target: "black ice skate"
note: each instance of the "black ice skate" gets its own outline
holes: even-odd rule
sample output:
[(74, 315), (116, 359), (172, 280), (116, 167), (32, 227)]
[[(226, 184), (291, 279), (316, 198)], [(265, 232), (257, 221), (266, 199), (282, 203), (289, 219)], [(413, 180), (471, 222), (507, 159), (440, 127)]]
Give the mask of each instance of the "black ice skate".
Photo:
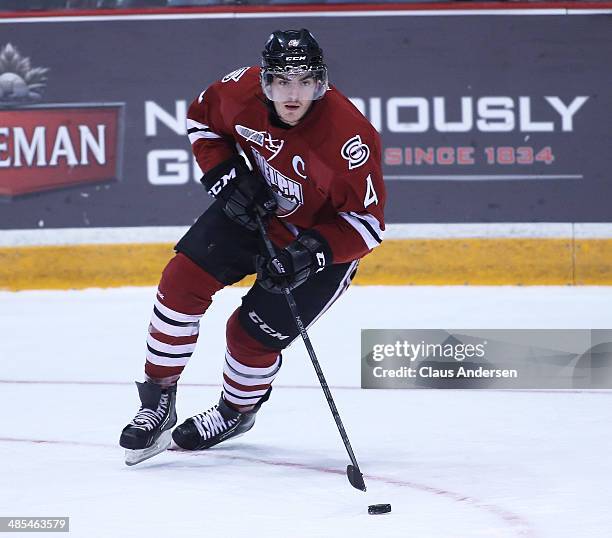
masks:
[(120, 440), (120, 445), (125, 449), (125, 463), (129, 466), (137, 464), (162, 452), (170, 446), (171, 440), (171, 429), (177, 422), (175, 406), (176, 394), (176, 385), (164, 389), (160, 385), (148, 382), (142, 383), (136, 382), (142, 405), (133, 420), (123, 429)]
[(185, 450), (201, 450), (209, 448), (226, 440), (241, 435), (251, 429), (255, 422), (256, 414), (263, 403), (268, 400), (271, 391), (271, 387), (252, 411), (241, 413), (229, 407), (221, 395), (219, 402), (211, 408), (188, 419), (173, 431), (172, 437), (177, 446)]

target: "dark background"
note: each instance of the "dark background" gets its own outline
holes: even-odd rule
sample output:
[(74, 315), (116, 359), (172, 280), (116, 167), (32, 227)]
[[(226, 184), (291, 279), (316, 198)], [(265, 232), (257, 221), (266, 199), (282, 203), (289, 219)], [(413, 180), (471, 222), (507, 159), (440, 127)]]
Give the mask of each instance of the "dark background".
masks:
[[(193, 20), (130, 20), (29, 23), (0, 23), (0, 49), (10, 42), (37, 67), (50, 67), (44, 101), (53, 103), (126, 102), (126, 118), (122, 181), (0, 200), (0, 229), (35, 228), (42, 219), (46, 227), (190, 225), (210, 202), (205, 192), (193, 179), (181, 186), (153, 186), (146, 177), (146, 154), (153, 149), (189, 149), (188, 140), (160, 124), (157, 137), (145, 137), (145, 101), (152, 100), (171, 113), (178, 99), (190, 101), (210, 83), (240, 66), (256, 65), (266, 38), (273, 29), (309, 27), (325, 50), (332, 82), (349, 97), (386, 99), (392, 97), (445, 97), (448, 104), (447, 121), (458, 120), (460, 96), (511, 96), (517, 104), (519, 95), (532, 97), (532, 118), (537, 121), (555, 121), (555, 133), (483, 133), (474, 129), (468, 133), (389, 133), (383, 120), (382, 147), (475, 146), (479, 152), (486, 146), (552, 146), (556, 159), (552, 165), (515, 166), (385, 167), (385, 174), (584, 174), (581, 180), (473, 181), (388, 181), (387, 222), (605, 222), (611, 219), (612, 182), (608, 173), (612, 143), (612, 72), (608, 64), (612, 54), (612, 19), (608, 16), (495, 16), (430, 16), (239, 18), (205, 18)], [(561, 132), (559, 115), (544, 101), (544, 96), (559, 96), (566, 104), (580, 94), (590, 98), (574, 117), (574, 132)]]

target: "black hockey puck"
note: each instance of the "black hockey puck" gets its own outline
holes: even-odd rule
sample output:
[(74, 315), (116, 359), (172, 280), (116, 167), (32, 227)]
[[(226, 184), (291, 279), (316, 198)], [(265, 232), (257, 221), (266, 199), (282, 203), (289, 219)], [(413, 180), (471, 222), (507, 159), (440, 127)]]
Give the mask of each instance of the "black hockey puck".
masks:
[(369, 505), (368, 508), (368, 514), (373, 515), (383, 514), (391, 512), (391, 505), (389, 504), (375, 504), (373, 505)]

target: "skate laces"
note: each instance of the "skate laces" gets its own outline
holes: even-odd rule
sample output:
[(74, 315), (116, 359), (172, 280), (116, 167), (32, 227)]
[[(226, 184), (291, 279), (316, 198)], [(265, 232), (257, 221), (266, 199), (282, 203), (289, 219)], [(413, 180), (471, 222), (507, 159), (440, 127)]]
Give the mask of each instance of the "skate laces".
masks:
[(204, 413), (200, 413), (192, 418), (199, 433), (203, 439), (208, 439), (231, 428), (239, 420), (236, 418), (226, 421), (218, 410), (218, 406), (216, 405)]
[(141, 407), (139, 411), (134, 418), (131, 423), (134, 426), (146, 430), (152, 430), (159, 424), (166, 414), (168, 405), (168, 394), (162, 394), (158, 406), (156, 410), (148, 409), (150, 408)]

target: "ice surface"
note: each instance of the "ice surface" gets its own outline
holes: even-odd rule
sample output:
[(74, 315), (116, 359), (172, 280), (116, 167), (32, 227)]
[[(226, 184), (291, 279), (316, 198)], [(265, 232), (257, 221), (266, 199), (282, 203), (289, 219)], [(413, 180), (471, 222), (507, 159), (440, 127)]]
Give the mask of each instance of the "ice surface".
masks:
[[(142, 378), (144, 340), (154, 293), (152, 288), (47, 292), (0, 293), (0, 395), (0, 516), (70, 516), (71, 536), (220, 537), (391, 537), (446, 538), (523, 536), (565, 538), (612, 536), (612, 441), (611, 414), (612, 393), (359, 390), (360, 328), (612, 328), (612, 288), (562, 287), (354, 287), (311, 330), (312, 339), (365, 476), (368, 493), (351, 489), (344, 472), (348, 459), (303, 346), (299, 341), (284, 354), (284, 364), (269, 402), (263, 408), (254, 429), (245, 436), (200, 454), (169, 451), (129, 469), (118, 444), (120, 431), (138, 409), (138, 399), (133, 380)], [(199, 347), (184, 374), (177, 398), (179, 421), (210, 406), (219, 397), (226, 317), (236, 308), (245, 289), (228, 289), (218, 294), (202, 325)], [(369, 516), (368, 504), (392, 503), (391, 515)]]

